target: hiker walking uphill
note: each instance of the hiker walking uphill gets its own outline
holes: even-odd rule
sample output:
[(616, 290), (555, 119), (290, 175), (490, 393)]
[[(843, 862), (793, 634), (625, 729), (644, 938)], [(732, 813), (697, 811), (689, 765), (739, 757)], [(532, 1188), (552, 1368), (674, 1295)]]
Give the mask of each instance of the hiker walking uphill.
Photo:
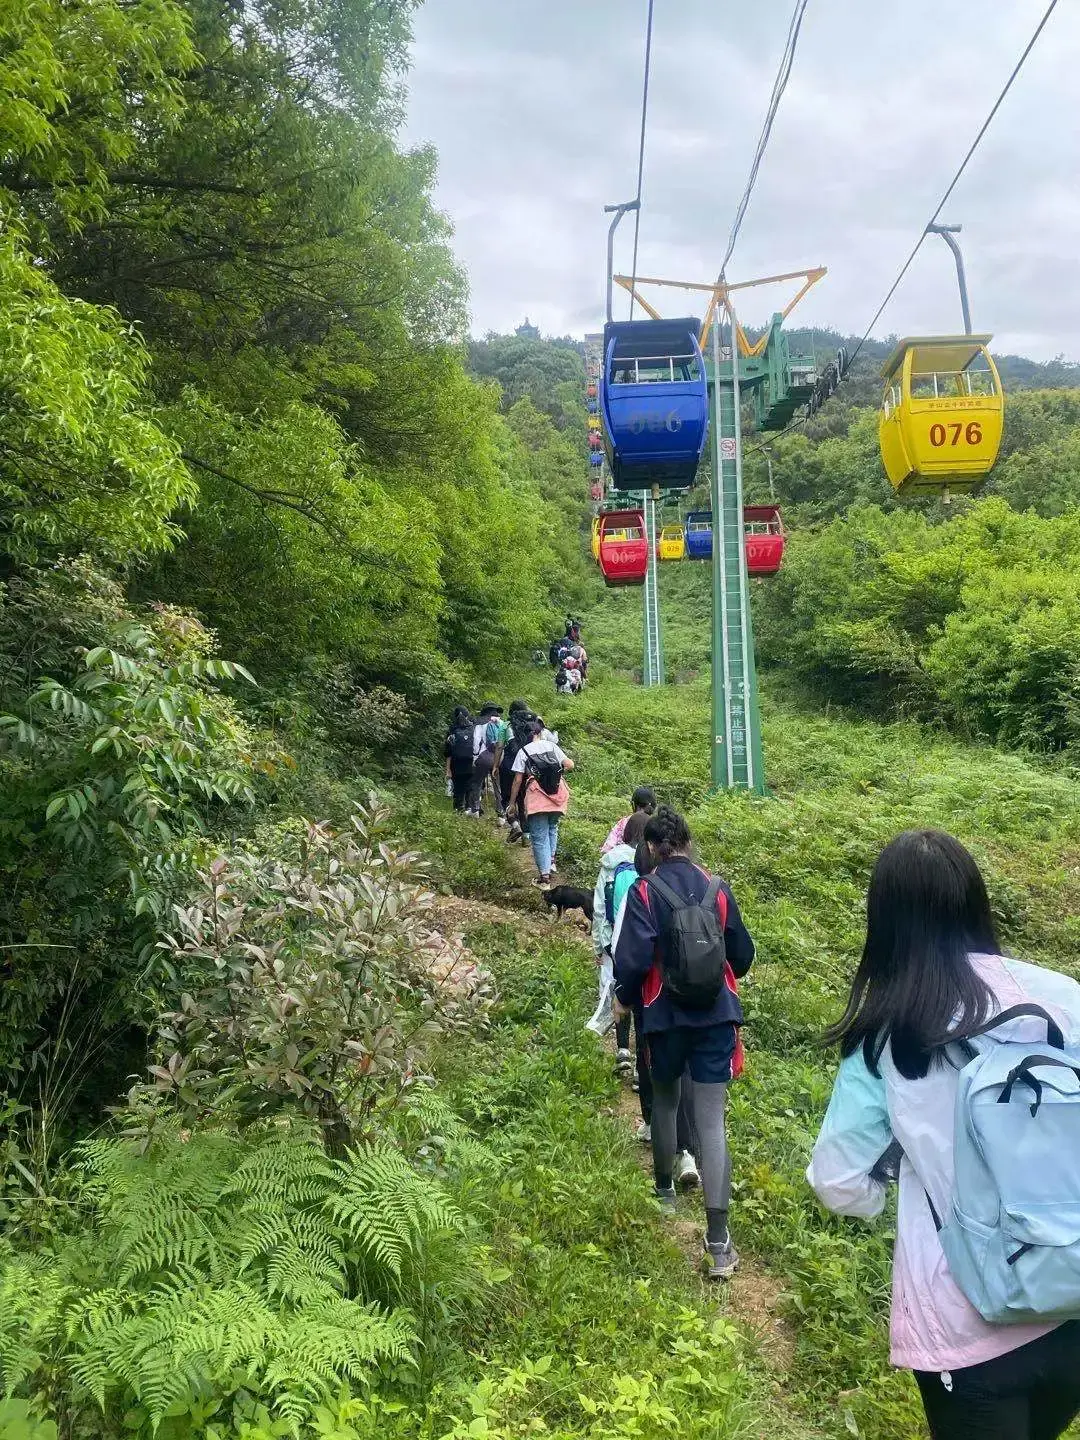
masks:
[[(656, 812), (656, 796), (649, 786), (639, 786), (633, 792), (631, 804), (632, 814), (642, 814), (647, 818)], [(605, 855), (624, 840), (626, 828), (631, 817), (629, 815), (620, 819), (613, 825), (601, 847), (601, 856)]]
[(692, 862), (690, 830), (682, 816), (662, 805), (645, 825), (644, 840), (656, 869), (630, 886), (614, 957), (616, 1020), (641, 1004), (654, 1093), (651, 1131), (656, 1196), (667, 1209), (675, 1206), (676, 1121), (682, 1085), (689, 1082), (707, 1220), (704, 1248), (710, 1279), (727, 1278), (738, 1266), (738, 1256), (728, 1230), (732, 1168), (724, 1130), (727, 1085), (740, 1068), (738, 1028), (744, 1020), (734, 981), (748, 972), (755, 950), (728, 885)]
[(452, 797), (454, 811), (467, 812), (474, 776), (474, 725), (467, 709), (461, 706), (454, 709), (444, 748), (448, 792)]
[(470, 814), (478, 817), (481, 813), (484, 796), (490, 783), (497, 814), (501, 817), (504, 811), (496, 770), (502, 733), (502, 706), (489, 701), (482, 706), (479, 718), (474, 727), (473, 740), (474, 758), (474, 772), (468, 808)]
[[(634, 851), (634, 876), (629, 880), (624, 873), (616, 873), (614, 892), (616, 916), (610, 947), (612, 955), (617, 948), (625, 915), (625, 901), (634, 878), (650, 875), (656, 867), (651, 848), (643, 839), (648, 817), (639, 810), (626, 821), (624, 836), (639, 840)], [(676, 1114), (676, 1154), (673, 1181), (679, 1188), (688, 1189), (701, 1183), (695, 1152), (689, 1084), (680, 1086), (679, 1104)], [(654, 1096), (649, 1060), (649, 1047), (645, 1034), (643, 1005), (639, 1003), (633, 1007), (635, 1043), (636, 1082), (641, 1118), (634, 1137), (644, 1143), (651, 1143), (651, 1126)]]
[[(587, 1026), (598, 1034), (605, 1034), (612, 1024), (611, 1009), (614, 985), (613, 965), (611, 949), (616, 920), (630, 885), (637, 876), (634, 861), (636, 845), (643, 837), (645, 817), (638, 814), (628, 822), (623, 842), (603, 854), (594, 890), (592, 934), (594, 954), (599, 973), (599, 994), (597, 1010)], [(629, 1074), (632, 1064), (629, 1042), (630, 1020), (628, 1016), (616, 1023), (616, 1069), (621, 1074)]]
[(915, 1373), (933, 1440), (1056, 1440), (1080, 1411), (1080, 1320), (1080, 1269), (1080, 986), (1071, 978), (1001, 955), (985, 884), (974, 860), (958, 841), (939, 831), (913, 831), (899, 835), (879, 855), (868, 889), (866, 941), (845, 1014), (828, 1034), (843, 1056), (807, 1176), (822, 1202), (836, 1213), (872, 1218), (883, 1211), (889, 1179), (899, 1178), (891, 1321), (891, 1362)]
[(564, 774), (573, 768), (573, 762), (561, 749), (538, 717), (533, 717), (530, 726), (530, 739), (517, 755), (513, 763), (514, 779), (511, 795), (511, 808), (520, 794), (525, 812), (527, 830), (538, 875), (538, 884), (547, 887), (554, 872), (560, 821), (569, 805), (569, 793)]
[(518, 754), (532, 738), (532, 723), (535, 718), (526, 702), (516, 698), (509, 705), (507, 719), (503, 722), (501, 739), (498, 754), (498, 772), (503, 811), (510, 825), (508, 844), (525, 837), (525, 816), (522, 803), (523, 795), (515, 797), (514, 784), (514, 762)]

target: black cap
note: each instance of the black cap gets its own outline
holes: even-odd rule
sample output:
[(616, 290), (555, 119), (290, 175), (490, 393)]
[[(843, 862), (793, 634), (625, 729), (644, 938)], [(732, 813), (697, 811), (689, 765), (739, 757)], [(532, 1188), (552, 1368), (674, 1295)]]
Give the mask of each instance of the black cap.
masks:
[(500, 716), (503, 712), (503, 707), (493, 702), (487, 702), (481, 707), (480, 716), (499, 714)]

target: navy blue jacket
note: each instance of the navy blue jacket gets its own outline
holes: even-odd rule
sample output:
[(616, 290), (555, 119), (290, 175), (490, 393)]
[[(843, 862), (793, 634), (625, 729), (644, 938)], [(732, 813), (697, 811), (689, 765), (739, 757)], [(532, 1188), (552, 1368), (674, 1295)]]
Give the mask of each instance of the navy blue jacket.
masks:
[[(723, 989), (711, 1007), (691, 1010), (676, 1004), (665, 991), (657, 941), (666, 928), (672, 907), (648, 885), (648, 878), (636, 880), (627, 895), (618, 945), (614, 957), (615, 993), (621, 1003), (629, 1007), (642, 1006), (645, 1034), (686, 1026), (698, 1027), (725, 1023), (742, 1024), (743, 1014), (737, 994), (730, 988)], [(728, 962), (736, 979), (748, 972), (755, 954), (754, 942), (746, 928), (730, 888), (723, 882), (716, 903), (724, 919), (724, 935)], [(686, 857), (676, 856), (658, 866), (655, 874), (678, 894), (698, 904), (705, 898), (712, 877)]]

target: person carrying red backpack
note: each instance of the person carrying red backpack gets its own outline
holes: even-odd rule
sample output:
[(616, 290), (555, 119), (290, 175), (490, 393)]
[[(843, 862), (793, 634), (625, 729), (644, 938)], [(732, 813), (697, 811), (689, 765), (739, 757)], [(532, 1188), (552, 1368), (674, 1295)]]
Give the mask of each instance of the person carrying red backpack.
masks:
[(614, 960), (616, 1019), (640, 1004), (654, 1090), (651, 1132), (656, 1197), (667, 1210), (675, 1207), (676, 1120), (682, 1085), (689, 1082), (707, 1221), (704, 1249), (711, 1279), (728, 1278), (739, 1262), (728, 1228), (732, 1169), (725, 1131), (726, 1087), (742, 1068), (739, 1030), (744, 1018), (735, 982), (749, 971), (756, 950), (729, 886), (697, 865), (691, 857), (692, 836), (683, 816), (662, 805), (646, 824), (644, 836), (656, 868), (632, 885), (626, 900)]

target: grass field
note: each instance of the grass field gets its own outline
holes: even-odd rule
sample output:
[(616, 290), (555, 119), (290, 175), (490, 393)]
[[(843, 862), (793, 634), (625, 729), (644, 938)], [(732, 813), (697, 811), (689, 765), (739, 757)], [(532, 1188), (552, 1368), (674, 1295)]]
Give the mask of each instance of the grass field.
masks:
[[(795, 1336), (782, 1381), (783, 1410), (831, 1435), (859, 1434), (881, 1440), (923, 1433), (912, 1383), (886, 1364), (890, 1223), (869, 1227), (824, 1216), (808, 1191), (802, 1174), (828, 1094), (833, 1061), (816, 1043), (823, 1025), (838, 1013), (861, 946), (863, 904), (870, 867), (883, 844), (905, 827), (947, 828), (973, 849), (987, 877), (1004, 945), (1012, 952), (1075, 973), (1080, 925), (1080, 784), (1068, 774), (1017, 754), (964, 746), (912, 726), (886, 726), (804, 711), (783, 698), (781, 686), (764, 677), (764, 730), (768, 799), (708, 793), (708, 673), (662, 690), (644, 691), (625, 676), (637, 654), (640, 612), (634, 596), (623, 591), (586, 622), (594, 682), (573, 702), (553, 699), (542, 672), (519, 678), (575, 760), (572, 807), (560, 847), (562, 878), (591, 885), (599, 843), (637, 783), (651, 783), (663, 799), (685, 810), (703, 859), (729, 878), (758, 945), (759, 958), (744, 988), (749, 1073), (734, 1091), (732, 1121), (736, 1176), (733, 1222), (737, 1241), (778, 1280), (779, 1305)], [(466, 823), (425, 802), (411, 819), (422, 820), (450, 884), (505, 903), (519, 885), (497, 833), (462, 832)], [(701, 623), (693, 584), (680, 579), (665, 596), (675, 652), (690, 675)], [(682, 1285), (669, 1255), (650, 1285)], [(509, 975), (518, 963), (510, 941), (499, 962)], [(589, 1003), (582, 980), (580, 1019)]]

